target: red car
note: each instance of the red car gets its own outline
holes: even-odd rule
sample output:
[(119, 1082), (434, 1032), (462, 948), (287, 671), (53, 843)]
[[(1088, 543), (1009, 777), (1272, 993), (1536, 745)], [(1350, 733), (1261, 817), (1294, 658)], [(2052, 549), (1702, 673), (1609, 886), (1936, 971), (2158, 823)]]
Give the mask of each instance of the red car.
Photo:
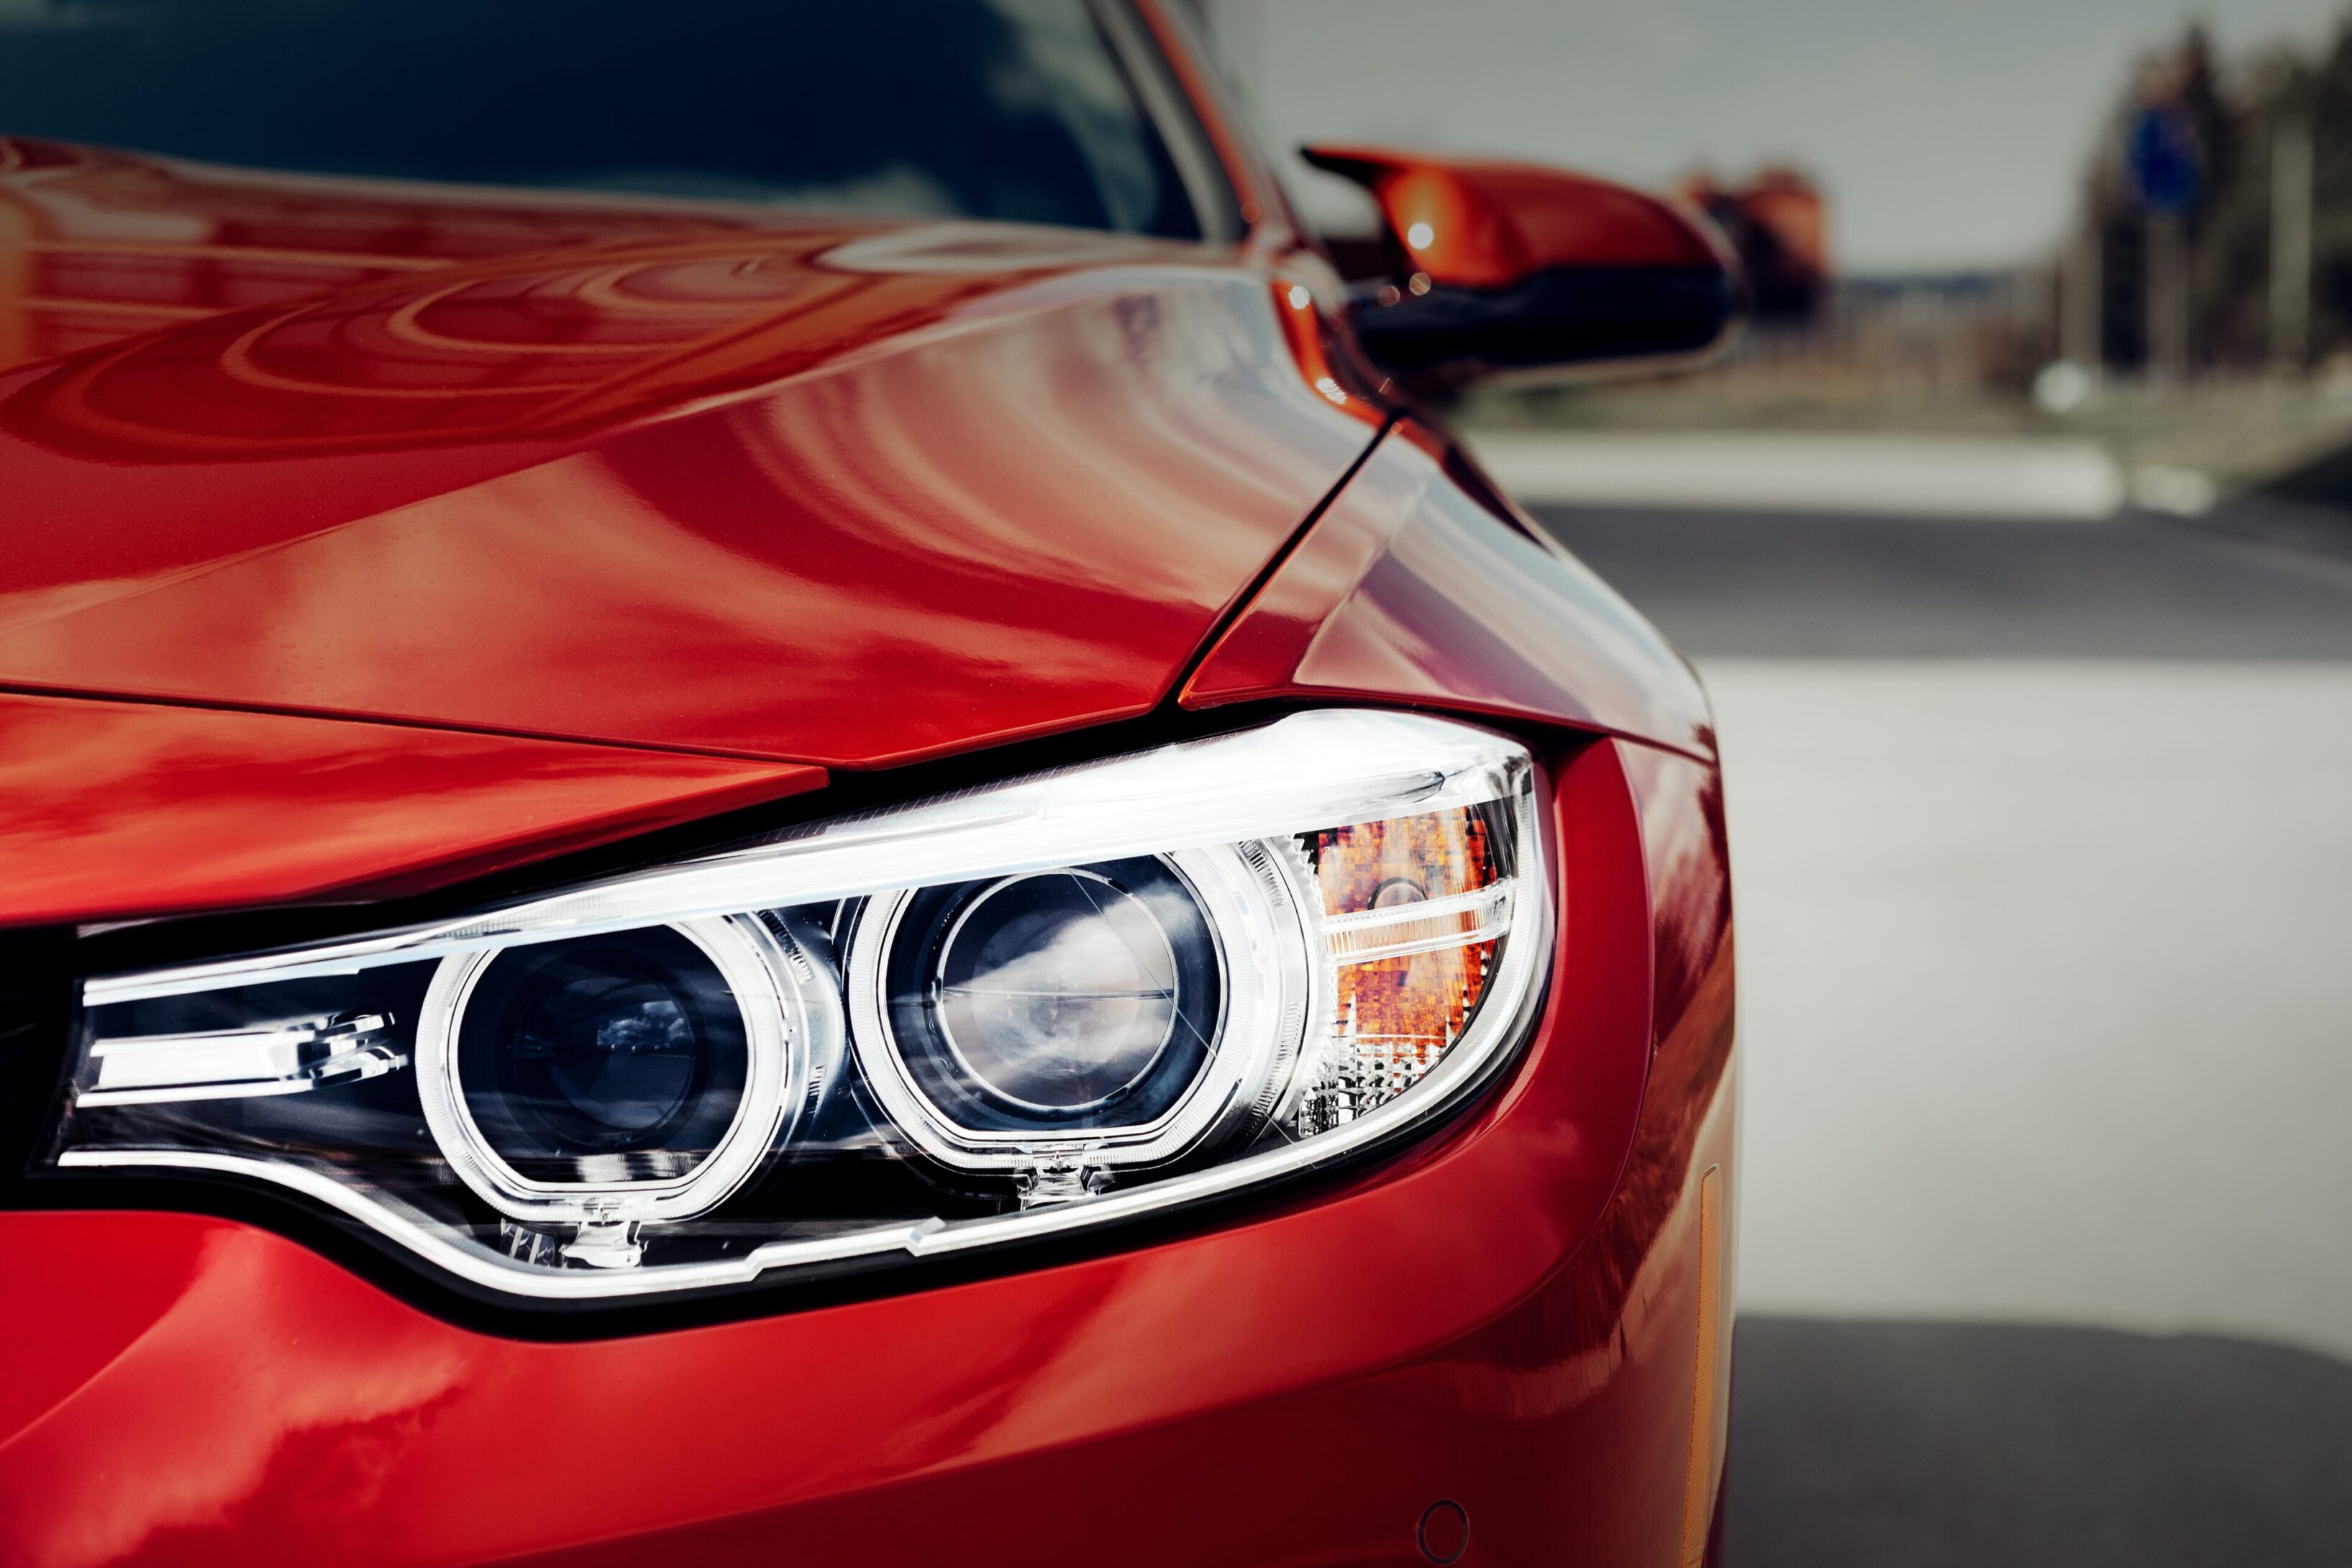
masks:
[(1704, 353), (1732, 322), (1738, 285), (1705, 223), (1645, 195), (1539, 169), (1325, 148), (1387, 215), (1390, 276), (1346, 284), (1296, 219), (1165, 0), (899, 0), (863, 6), (465, 0), (9, 6), (0, 35), (0, 1563), (1696, 1563), (1720, 1554), (1734, 1185), (1732, 956), (1720, 783), (1702, 689), (1654, 630), (1486, 481), (1428, 410), (1443, 391), (1494, 371)]

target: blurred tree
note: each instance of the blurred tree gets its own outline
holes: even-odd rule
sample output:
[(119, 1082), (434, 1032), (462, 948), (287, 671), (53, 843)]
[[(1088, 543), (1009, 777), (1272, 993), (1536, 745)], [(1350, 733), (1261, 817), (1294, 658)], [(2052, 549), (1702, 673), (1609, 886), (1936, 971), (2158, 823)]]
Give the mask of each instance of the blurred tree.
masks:
[(2105, 363), (2127, 369), (2146, 363), (2147, 222), (2126, 162), (2126, 139), (2142, 111), (2159, 101), (2179, 114), (2194, 135), (2200, 174), (2198, 194), (2184, 216), (2190, 251), (2190, 352), (2197, 368), (2252, 371), (2269, 363), (2274, 188), (2273, 157), (2283, 131), (2307, 135), (2312, 150), (2311, 314), (2307, 339), (2311, 362), (2352, 352), (2352, 17), (2318, 55), (2283, 48), (2231, 65), (2220, 60), (2202, 27), (2189, 27), (2176, 46), (2143, 61), (2112, 117), (2085, 191), (2085, 217), (2099, 239), (2102, 279), (2102, 342)]

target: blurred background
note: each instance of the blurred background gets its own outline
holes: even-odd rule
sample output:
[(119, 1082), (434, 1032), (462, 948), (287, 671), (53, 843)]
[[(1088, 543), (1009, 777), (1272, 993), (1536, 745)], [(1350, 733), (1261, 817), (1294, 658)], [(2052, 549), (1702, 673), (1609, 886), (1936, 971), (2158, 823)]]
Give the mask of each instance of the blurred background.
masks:
[[(1758, 319), (1738, 352), (1706, 373), (1640, 384), (1481, 388), (1454, 413), (1499, 479), (1672, 635), (1709, 680), (1724, 736), (1738, 913), (1746, 1099), (1730, 1555), (1736, 1568), (1786, 1563), (2140, 1563), (2352, 1560), (2352, 33), (2342, 0), (1982, 0), (1966, 6), (1910, 0), (1199, 0), (1196, 7), (1273, 148), (1347, 141), (1523, 157), (1679, 191), (1714, 214), (1749, 264)], [(1376, 224), (1358, 192), (1292, 161), (1286, 183), (1345, 262)]]

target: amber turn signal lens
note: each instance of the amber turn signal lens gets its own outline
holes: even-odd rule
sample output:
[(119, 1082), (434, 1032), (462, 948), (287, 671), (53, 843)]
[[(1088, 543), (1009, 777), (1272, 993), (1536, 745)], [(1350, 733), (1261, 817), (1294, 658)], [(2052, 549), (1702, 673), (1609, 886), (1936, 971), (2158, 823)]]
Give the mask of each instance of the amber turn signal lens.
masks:
[(1315, 836), (1318, 879), (1328, 915), (1337, 916), (1414, 902), (1446, 899), (1493, 885), (1498, 877), (1490, 826), (1484, 816), (1467, 807), (1329, 830)]
[(1368, 1105), (1402, 1093), (1428, 1071), (1460, 1036), (1487, 987), (1508, 917), (1508, 871), (1496, 849), (1501, 838), (1483, 808), (1457, 809), (1332, 829), (1311, 837), (1310, 849), (1324, 905), (1327, 943), (1337, 972), (1333, 1046)]

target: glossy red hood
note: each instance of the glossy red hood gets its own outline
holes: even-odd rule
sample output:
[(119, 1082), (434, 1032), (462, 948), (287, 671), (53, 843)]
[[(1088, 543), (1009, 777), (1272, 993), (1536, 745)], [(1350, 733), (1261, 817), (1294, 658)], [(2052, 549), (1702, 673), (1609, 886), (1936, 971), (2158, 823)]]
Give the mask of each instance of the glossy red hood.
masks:
[(1161, 700), (1213, 626), (1373, 437), (1375, 426), (1301, 374), (1263, 272), (1228, 250), (1000, 226), (814, 222), (751, 212), (251, 176), (0, 139), (0, 690), (106, 693), (868, 767), (1146, 711)]

